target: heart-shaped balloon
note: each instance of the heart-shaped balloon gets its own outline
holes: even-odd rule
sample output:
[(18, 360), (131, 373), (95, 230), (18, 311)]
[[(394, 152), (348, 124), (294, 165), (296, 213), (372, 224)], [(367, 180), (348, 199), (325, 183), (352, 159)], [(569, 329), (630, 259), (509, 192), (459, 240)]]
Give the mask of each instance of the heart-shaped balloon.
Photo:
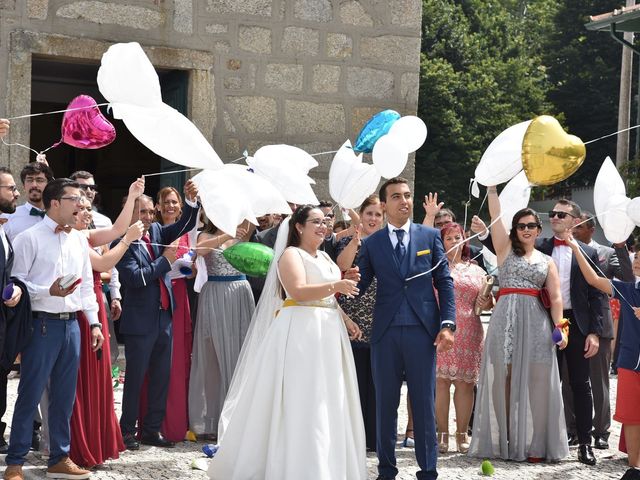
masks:
[(580, 138), (566, 133), (556, 119), (550, 116), (542, 115), (532, 120), (524, 136), (522, 147), (522, 163), (528, 179), (533, 185), (551, 185), (570, 177), (582, 164), (586, 155), (586, 147)]
[(116, 132), (114, 126), (104, 117), (93, 98), (87, 95), (80, 95), (72, 100), (69, 104), (63, 118), (61, 130), (62, 132), (62, 141), (71, 146), (82, 149), (98, 149), (110, 144), (116, 139)]

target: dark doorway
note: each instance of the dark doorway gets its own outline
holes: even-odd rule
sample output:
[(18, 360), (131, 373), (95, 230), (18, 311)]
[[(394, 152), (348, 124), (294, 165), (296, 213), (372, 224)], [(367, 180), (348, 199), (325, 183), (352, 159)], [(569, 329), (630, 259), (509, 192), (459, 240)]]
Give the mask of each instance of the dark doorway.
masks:
[[(109, 146), (95, 150), (82, 150), (63, 144), (45, 153), (56, 177), (65, 177), (78, 170), (86, 170), (94, 174), (100, 197), (100, 211), (114, 219), (120, 211), (121, 199), (127, 194), (130, 183), (141, 174), (185, 168), (167, 161), (152, 152), (131, 135), (122, 121), (114, 119), (105, 106), (100, 108), (107, 119), (116, 127), (117, 139)], [(72, 99), (81, 94), (90, 95), (99, 104), (107, 102), (98, 91), (97, 80), (98, 64), (68, 63), (58, 59), (34, 57), (32, 64), (32, 96), (31, 113), (47, 112), (64, 109)], [(179, 70), (158, 70), (164, 101), (185, 115), (187, 110), (187, 96), (188, 72)], [(63, 114), (55, 114), (32, 117), (30, 147), (40, 152), (60, 140)], [(175, 186), (180, 192), (186, 176), (183, 172), (166, 175), (148, 177), (146, 184), (146, 193), (154, 198), (159, 189), (168, 185)], [(35, 160), (35, 154), (31, 153), (31, 160)]]

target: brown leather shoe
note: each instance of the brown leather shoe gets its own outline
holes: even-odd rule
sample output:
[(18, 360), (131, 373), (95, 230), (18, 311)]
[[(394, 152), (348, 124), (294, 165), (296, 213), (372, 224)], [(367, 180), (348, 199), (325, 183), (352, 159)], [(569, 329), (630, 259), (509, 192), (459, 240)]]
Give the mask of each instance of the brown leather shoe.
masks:
[(24, 480), (24, 476), (22, 470), (22, 465), (8, 465), (4, 473), (3, 480)]
[(75, 480), (78, 479), (86, 479), (90, 477), (91, 473), (90, 471), (83, 469), (79, 467), (67, 457), (63, 457), (58, 463), (47, 468), (46, 478)]

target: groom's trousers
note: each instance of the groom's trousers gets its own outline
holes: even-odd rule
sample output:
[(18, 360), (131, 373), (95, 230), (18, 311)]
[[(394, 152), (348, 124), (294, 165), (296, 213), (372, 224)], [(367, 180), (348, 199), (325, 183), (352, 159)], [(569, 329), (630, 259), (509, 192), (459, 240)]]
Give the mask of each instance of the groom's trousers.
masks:
[(422, 325), (390, 326), (379, 341), (371, 345), (372, 361), (372, 370), (375, 387), (377, 415), (377, 451), (379, 462), (378, 470), (380, 475), (393, 479), (397, 474), (395, 450), (397, 438), (397, 413), (403, 379), (406, 379), (413, 413), (416, 460), (420, 468), (416, 478), (421, 480), (436, 479), (437, 447), (434, 400), (435, 396), (435, 369), (436, 361), (434, 340)]

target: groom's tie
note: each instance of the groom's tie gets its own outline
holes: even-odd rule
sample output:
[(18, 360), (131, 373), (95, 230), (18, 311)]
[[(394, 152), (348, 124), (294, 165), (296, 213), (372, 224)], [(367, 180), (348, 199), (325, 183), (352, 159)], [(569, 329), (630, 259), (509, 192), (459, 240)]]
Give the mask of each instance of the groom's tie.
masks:
[(397, 237), (398, 241), (395, 250), (396, 257), (397, 257), (400, 263), (403, 259), (406, 252), (406, 248), (403, 243), (403, 239), (406, 232), (401, 229), (395, 229), (394, 231)]

